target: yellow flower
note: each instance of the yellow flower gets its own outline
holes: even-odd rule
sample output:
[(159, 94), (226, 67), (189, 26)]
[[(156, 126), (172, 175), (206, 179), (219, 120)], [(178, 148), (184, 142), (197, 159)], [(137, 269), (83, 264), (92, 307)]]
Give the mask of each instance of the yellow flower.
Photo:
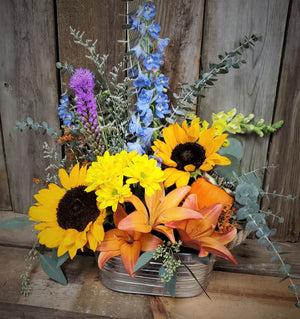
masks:
[(98, 245), (103, 240), (104, 236), (103, 222), (106, 214), (105, 210), (100, 210), (97, 204), (95, 192), (85, 193), (87, 167), (85, 166), (80, 168), (78, 163), (68, 176), (66, 171), (62, 169), (59, 170), (59, 174), (62, 188), (53, 183), (49, 184), (48, 188), (40, 190), (34, 197), (38, 202), (30, 208), (29, 213), (30, 219), (39, 222), (34, 229), (41, 231), (38, 235), (39, 242), (49, 248), (58, 248), (57, 256), (59, 257), (68, 252), (72, 260), (79, 249), (83, 250), (83, 247), (87, 244), (89, 248), (95, 251)]
[(115, 155), (110, 155), (107, 150), (104, 155), (97, 157), (97, 161), (93, 162), (91, 166), (88, 171), (86, 179), (88, 186), (86, 190), (87, 191), (97, 190), (107, 183), (115, 179), (116, 177), (123, 176), (123, 171), (125, 167), (127, 167), (133, 157), (136, 156), (137, 152), (128, 153), (124, 151)]
[(214, 165), (229, 165), (231, 161), (227, 158), (218, 154), (217, 152), (222, 145), (228, 134), (215, 135), (215, 127), (206, 130), (199, 136), (200, 131), (198, 119), (192, 121), (189, 128), (186, 121), (183, 122), (181, 127), (178, 123), (170, 125), (166, 128), (163, 131), (164, 142), (160, 140), (156, 140), (152, 148), (155, 153), (155, 156), (161, 158), (164, 165), (169, 166), (164, 170), (165, 182), (165, 187), (168, 187), (176, 183), (177, 188), (188, 184), (192, 172), (197, 170), (208, 171), (212, 169)]
[(123, 185), (123, 176), (120, 176), (110, 181), (105, 184), (103, 184), (101, 188), (97, 191), (96, 190), (97, 200), (101, 203), (99, 208), (103, 209), (112, 206), (112, 210), (115, 212), (119, 203), (124, 203), (124, 199), (125, 197), (129, 197), (133, 194), (132, 193), (128, 184)]
[(161, 189), (161, 188), (159, 183), (164, 181), (164, 174), (161, 168), (157, 166), (157, 161), (152, 158), (149, 159), (147, 155), (140, 156), (142, 155), (137, 154), (130, 163), (128, 167), (124, 168), (124, 175), (130, 178), (125, 181), (129, 184), (139, 183), (144, 189), (147, 195), (150, 196), (157, 190)]

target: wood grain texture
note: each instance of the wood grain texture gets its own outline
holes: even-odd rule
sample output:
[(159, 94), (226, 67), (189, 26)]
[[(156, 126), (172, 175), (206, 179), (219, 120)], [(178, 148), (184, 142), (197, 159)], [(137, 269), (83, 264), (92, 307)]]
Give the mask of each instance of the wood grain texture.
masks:
[[(160, 38), (169, 38), (170, 40), (163, 57), (164, 63), (161, 68), (161, 72), (169, 78), (169, 82), (170, 90), (167, 91), (172, 104), (174, 100), (173, 94), (178, 86), (178, 83), (183, 82), (193, 83), (199, 77), (201, 47), (202, 39), (202, 31), (204, 15), (204, 0), (168, 0), (160, 1), (154, 1), (156, 12), (155, 19), (155, 23), (161, 25)], [(137, 8), (138, 5), (142, 4), (142, 0), (136, 0), (129, 3), (129, 12)]]
[(284, 119), (284, 126), (276, 134), (271, 141), (269, 153), (269, 163), (278, 165), (277, 169), (271, 171), (267, 174), (265, 184), (272, 185), (270, 192), (276, 189), (278, 193), (282, 192), (287, 195), (290, 194), (296, 198), (292, 202), (281, 198), (274, 200), (271, 196), (269, 201), (264, 202), (265, 209), (270, 209), (286, 219), (283, 224), (274, 223), (273, 226), (277, 228), (276, 240), (295, 241), (299, 240), (300, 226), (300, 189), (299, 176), (300, 164), (299, 160), (300, 148), (300, 68), (299, 60), (300, 56), (300, 21), (299, 17), (300, 11), (300, 0), (293, 0), (291, 8), (291, 13), (288, 26), (280, 78), (278, 94), (274, 118), (275, 120)]
[(68, 318), (92, 318), (97, 315), (101, 318), (143, 319), (162, 318), (180, 319), (184, 318), (191, 319), (197, 319), (202, 317), (210, 319), (221, 318), (227, 319), (238, 318), (248, 319), (257, 318), (271, 319), (278, 318), (284, 318), (289, 319), (298, 318), (299, 311), (294, 305), (295, 300), (287, 287), (287, 282), (279, 283), (277, 278), (253, 275), (237, 274), (226, 272), (214, 271), (212, 278), (207, 290), (211, 300), (203, 294), (192, 298), (179, 298), (153, 297), (113, 292), (104, 287), (99, 280), (99, 273), (94, 256), (77, 256), (72, 262), (68, 262), (63, 268), (68, 280), (68, 286), (63, 286), (49, 279), (38, 265), (34, 266), (34, 270), (31, 277), (32, 281), (32, 293), (28, 298), (19, 295), (20, 283), (18, 274), (22, 272), (25, 266), (23, 257), (27, 250), (19, 248), (9, 248), (0, 246), (0, 265), (1, 269), (0, 280), (0, 314), (5, 318), (20, 318), (27, 318), (26, 313), (30, 314), (39, 313), (44, 314), (46, 318), (60, 318), (64, 315)]
[(10, 210), (12, 209), (9, 190), (8, 179), (6, 166), (4, 149), (3, 145), (2, 130), (1, 119), (1, 115), (0, 118), (0, 192), (1, 196), (0, 205), (0, 210)]
[[(74, 0), (57, 0), (57, 18), (59, 50), (59, 60), (63, 63), (66, 61), (76, 68), (88, 68), (95, 71), (95, 65), (89, 60), (84, 57), (89, 53), (84, 48), (78, 45), (73, 42), (74, 38), (70, 34), (70, 27), (78, 31), (85, 32), (84, 40), (89, 39), (93, 41), (98, 40), (96, 47), (100, 56), (104, 55), (109, 55), (107, 63), (107, 72), (111, 71), (111, 68), (122, 61), (125, 51), (125, 45), (117, 42), (118, 40), (126, 39), (126, 33), (121, 27), (125, 22), (125, 2), (117, 0)], [(68, 87), (69, 76), (65, 73), (62, 77), (62, 92)]]
[(1, 65), (0, 84), (0, 105), (6, 162), (12, 205), (14, 212), (27, 213), (29, 207), (34, 201), (32, 196), (39, 188), (32, 183), (32, 178), (44, 176), (44, 170), (48, 163), (43, 159), (42, 148), (43, 141), (48, 141), (50, 145), (54, 145), (53, 139), (48, 138), (38, 133), (28, 132), (22, 134), (14, 129), (16, 120), (24, 120), (30, 115), (36, 122), (47, 121), (50, 127), (58, 128), (59, 122), (56, 109), (57, 103), (57, 86), (55, 64), (55, 39), (53, 1), (15, 1), (5, 0), (0, 2), (0, 33), (1, 37), (0, 56)]
[[(202, 53), (202, 63), (205, 72), (209, 63), (218, 61), (218, 54), (231, 51), (236, 43), (243, 40), (244, 36), (254, 34), (262, 34), (262, 41), (256, 43), (256, 47), (246, 50), (244, 56), (248, 63), (239, 70), (231, 69), (229, 74), (221, 75), (214, 87), (206, 91), (206, 98), (200, 100), (199, 113), (201, 119), (211, 120), (211, 114), (222, 110), (228, 111), (236, 107), (239, 112), (246, 114), (254, 113), (257, 120), (264, 118), (267, 123), (272, 123), (279, 72), (289, 1), (270, 0), (239, 0), (219, 1), (214, 0), (206, 2), (203, 48)], [(254, 136), (247, 138), (247, 146), (244, 157), (243, 166), (246, 171), (263, 167), (266, 163), (269, 138), (261, 139)], [(246, 140), (241, 139), (244, 145)]]

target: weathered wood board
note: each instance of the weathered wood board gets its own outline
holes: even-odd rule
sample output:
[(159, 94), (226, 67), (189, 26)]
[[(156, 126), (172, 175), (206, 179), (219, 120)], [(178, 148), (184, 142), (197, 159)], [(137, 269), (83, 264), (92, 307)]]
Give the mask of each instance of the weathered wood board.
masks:
[(269, 164), (274, 164), (278, 166), (276, 170), (272, 170), (266, 177), (265, 184), (274, 186), (269, 191), (277, 190), (277, 193), (290, 194), (296, 198), (292, 202), (282, 198), (275, 200), (265, 201), (264, 204), (265, 209), (270, 209), (279, 215), (285, 217), (285, 222), (282, 224), (275, 223), (273, 224), (278, 230), (275, 238), (288, 241), (295, 241), (299, 240), (300, 226), (300, 193), (299, 170), (300, 138), (300, 66), (299, 62), (300, 54), (300, 21), (299, 17), (300, 11), (300, 0), (292, 1), (291, 13), (287, 27), (286, 44), (284, 50), (276, 107), (274, 116), (274, 120), (284, 119), (284, 125), (271, 141), (269, 152)]
[(0, 4), (0, 33), (1, 37), (0, 56), (1, 62), (0, 85), (0, 104), (3, 141), (6, 158), (6, 164), (13, 211), (21, 213), (27, 213), (29, 207), (34, 201), (32, 196), (39, 188), (31, 182), (33, 177), (39, 178), (45, 174), (44, 169), (49, 163), (43, 159), (42, 145), (44, 141), (48, 141), (49, 145), (54, 145), (53, 139), (48, 138), (39, 132), (27, 132), (22, 134), (14, 128), (16, 120), (23, 121), (29, 116), (37, 122), (47, 121), (50, 127), (58, 128), (59, 122), (56, 109), (58, 101), (57, 96), (57, 86), (55, 65), (56, 55), (54, 15), (53, 1), (18, 1), (2, 0)]
[(193, 298), (181, 298), (152, 297), (141, 295), (127, 294), (110, 291), (99, 282), (99, 273), (94, 256), (77, 256), (74, 260), (63, 267), (68, 280), (68, 286), (63, 286), (49, 279), (38, 265), (34, 266), (34, 270), (32, 274), (32, 294), (27, 297), (19, 296), (20, 280), (18, 276), (24, 269), (24, 255), (26, 250), (21, 248), (5, 247), (0, 246), (0, 265), (1, 269), (0, 284), (2, 288), (0, 292), (0, 317), (5, 318), (28, 318), (29, 314), (33, 314), (32, 318), (36, 318), (34, 313), (42, 314), (48, 318), (93, 318), (96, 314), (100, 318), (145, 319), (166, 318), (179, 319), (183, 318), (196, 319), (200, 316), (213, 319), (221, 317), (225, 319), (239, 318), (248, 319), (258, 317), (266, 319), (283, 318), (289, 319), (298, 318), (299, 311), (294, 305), (295, 301), (291, 293), (287, 288), (287, 283), (279, 283), (278, 278), (253, 275), (238, 274), (214, 271), (207, 292), (211, 299), (210, 301), (204, 294)]
[[(73, 1), (67, 0), (61, 0), (57, 2), (57, 24), (59, 37), (58, 38), (58, 57), (60, 62), (64, 64), (66, 61), (75, 68), (88, 68), (95, 71), (96, 69), (92, 61), (88, 60), (85, 56), (89, 54), (87, 50), (79, 45), (74, 43), (74, 38), (70, 34), (70, 27), (81, 33), (85, 31), (84, 40), (92, 40), (92, 42), (97, 41), (96, 49), (100, 56), (104, 55), (108, 55), (107, 66), (107, 72), (111, 71), (112, 67), (122, 61), (125, 53), (125, 45), (117, 41), (126, 38), (126, 33), (121, 27), (125, 22), (125, 3), (117, 0), (105, 0), (101, 1), (93, 0), (77, 0)], [(63, 93), (68, 87), (69, 77), (67, 73), (61, 77), (61, 86)]]

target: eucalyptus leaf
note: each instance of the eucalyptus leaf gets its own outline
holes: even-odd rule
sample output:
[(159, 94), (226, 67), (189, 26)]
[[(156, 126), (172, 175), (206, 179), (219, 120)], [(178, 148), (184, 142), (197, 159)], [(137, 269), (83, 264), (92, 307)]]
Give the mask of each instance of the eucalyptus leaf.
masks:
[(9, 219), (0, 223), (0, 228), (7, 229), (17, 229), (22, 228), (35, 223), (35, 222), (28, 219), (28, 216), (23, 216), (25, 217), (17, 217)]
[(245, 230), (249, 231), (253, 231), (257, 230), (257, 226), (255, 222), (254, 221), (251, 221), (247, 222), (247, 223), (245, 227)]
[(217, 173), (219, 175), (229, 180), (233, 181), (235, 180), (234, 175), (234, 173), (238, 175), (241, 175), (240, 160), (232, 155), (228, 154), (223, 155), (228, 158), (231, 162), (231, 164), (230, 165), (222, 166), (216, 166), (215, 170)]
[(64, 285), (67, 285), (67, 281), (60, 267), (57, 267), (57, 260), (55, 260), (55, 258), (45, 255), (40, 254), (40, 263), (42, 268), (47, 275), (52, 279)]
[(275, 242), (273, 243), (271, 244), (273, 245), (268, 245), (267, 248), (268, 251), (274, 251), (278, 249), (279, 244)]
[(135, 273), (147, 265), (153, 258), (153, 257), (155, 250), (151, 251), (144, 252), (141, 256), (140, 256), (135, 265), (134, 269), (134, 273)]
[(292, 284), (288, 286), (288, 288), (290, 291), (297, 292), (299, 289), (299, 285), (295, 284)]
[(291, 267), (291, 265), (287, 264), (283, 264), (279, 267), (279, 271), (284, 274), (289, 272)]
[(225, 154), (231, 155), (235, 157), (240, 160), (242, 159), (243, 155), (243, 149), (242, 145), (239, 140), (238, 140), (234, 138), (228, 138), (229, 144), (229, 146), (220, 148), (218, 152), (220, 155), (225, 156)]

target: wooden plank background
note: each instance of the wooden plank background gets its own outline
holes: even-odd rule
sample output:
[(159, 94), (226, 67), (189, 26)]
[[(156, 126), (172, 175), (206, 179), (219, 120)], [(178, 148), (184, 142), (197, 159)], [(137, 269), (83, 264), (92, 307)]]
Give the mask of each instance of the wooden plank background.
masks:
[[(256, 44), (256, 48), (245, 52), (247, 63), (242, 69), (220, 77), (215, 87), (206, 92), (206, 98), (199, 101), (197, 111), (202, 119), (210, 119), (211, 113), (221, 110), (227, 111), (234, 107), (244, 113), (255, 113), (257, 119), (263, 118), (268, 122), (284, 118), (286, 126), (280, 131), (263, 139), (252, 137), (246, 139), (248, 147), (244, 164), (245, 169), (255, 169), (263, 166), (267, 163), (280, 165), (277, 169), (268, 173), (265, 179), (271, 190), (285, 190), (298, 198), (300, 192), (297, 174), (300, 170), (298, 158), (299, 150), (299, 31), (299, 0), (249, 0), (206, 1), (156, 0), (157, 15), (155, 22), (162, 26), (161, 36), (171, 38), (164, 59), (163, 73), (169, 76), (172, 92), (179, 81), (193, 82), (199, 75), (200, 69), (206, 71), (209, 62), (217, 60), (217, 55), (229, 50), (246, 35), (257, 33), (263, 36), (262, 41)], [(32, 196), (39, 188), (31, 182), (32, 178), (42, 176), (45, 168), (41, 146), (45, 139), (54, 147), (54, 140), (33, 132), (21, 133), (13, 129), (15, 121), (31, 116), (37, 121), (46, 120), (51, 127), (59, 128), (59, 121), (56, 109), (61, 91), (67, 87), (68, 77), (59, 78), (55, 68), (55, 61), (67, 61), (76, 67), (91, 67), (84, 58), (84, 50), (74, 43), (69, 33), (69, 26), (86, 32), (86, 38), (98, 40), (99, 54), (110, 53), (109, 67), (119, 62), (126, 48), (115, 40), (125, 38), (125, 31), (120, 28), (125, 19), (126, 4), (120, 0), (75, 0), (28, 0), (1, 0), (0, 5), (0, 31), (2, 42), (0, 49), (1, 72), (0, 81), (1, 140), (0, 145), (0, 187), (1, 193), (0, 208), (26, 214), (33, 201)], [(284, 226), (278, 228), (277, 238), (283, 241), (299, 241), (299, 199), (292, 202), (272, 201), (270, 208), (287, 218)], [(130, 2), (130, 8), (135, 7), (138, 1)]]

